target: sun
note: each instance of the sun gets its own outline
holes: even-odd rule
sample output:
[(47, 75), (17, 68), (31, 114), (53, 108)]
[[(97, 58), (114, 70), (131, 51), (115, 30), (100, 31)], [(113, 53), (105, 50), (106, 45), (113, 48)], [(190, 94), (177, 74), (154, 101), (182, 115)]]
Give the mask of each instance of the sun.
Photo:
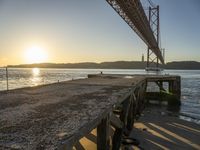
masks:
[(46, 52), (45, 49), (38, 46), (33, 46), (31, 47), (27, 49), (26, 48), (25, 54), (25, 58), (27, 63), (41, 63), (47, 61), (47, 59), (48, 57)]

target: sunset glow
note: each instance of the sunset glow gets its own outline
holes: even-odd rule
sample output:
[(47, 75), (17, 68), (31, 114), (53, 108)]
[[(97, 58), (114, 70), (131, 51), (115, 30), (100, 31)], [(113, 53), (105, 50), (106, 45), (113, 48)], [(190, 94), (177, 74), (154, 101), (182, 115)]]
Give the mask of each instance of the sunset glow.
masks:
[(38, 76), (40, 73), (40, 69), (38, 68), (33, 68), (32, 70), (33, 76)]
[(38, 46), (33, 46), (29, 48), (25, 51), (25, 58), (27, 63), (41, 63), (47, 61), (48, 56), (45, 50), (42, 48)]
[[(69, 63), (90, 62), (94, 62), (98, 63), (102, 62), (125, 61), (140, 61), (144, 53), (144, 60), (147, 61), (147, 46), (145, 43), (105, 1), (61, 0), (57, 1), (25, 0), (3, 0), (3, 2), (0, 1), (0, 27), (1, 32), (0, 37), (0, 67), (11, 65), (27, 64), (48, 62), (49, 63)], [(166, 50), (165, 62), (178, 61), (200, 61), (199, 38), (200, 40), (200, 21), (199, 17), (200, 11), (200, 0), (195, 0), (191, 1), (185, 0), (168, 1), (162, 0), (153, 0), (160, 8), (160, 44)], [(146, 9), (148, 7), (148, 1), (140, 0)], [(147, 17), (149, 17), (147, 9), (145, 10)], [(174, 6), (180, 6), (178, 8)]]

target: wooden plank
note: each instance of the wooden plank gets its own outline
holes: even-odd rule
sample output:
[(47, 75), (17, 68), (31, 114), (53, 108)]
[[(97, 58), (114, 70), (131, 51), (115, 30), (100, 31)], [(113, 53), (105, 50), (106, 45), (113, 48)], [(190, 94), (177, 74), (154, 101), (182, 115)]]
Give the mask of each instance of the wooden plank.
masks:
[(131, 103), (130, 102), (130, 107), (127, 118), (127, 123), (126, 127), (129, 132), (132, 130), (133, 126), (136, 113), (137, 106), (137, 102), (134, 92), (133, 92), (130, 99)]
[(109, 134), (110, 132), (109, 133), (110, 126), (109, 128), (110, 124), (110, 119), (109, 114), (106, 118), (102, 119), (101, 123), (97, 126), (97, 150), (109, 150)]
[(130, 101), (130, 95), (122, 104), (122, 112), (120, 116), (120, 120), (121, 120), (123, 124), (123, 128), (116, 128), (116, 129), (113, 136), (112, 143), (112, 149), (115, 150), (119, 150), (119, 147), (120, 149), (123, 134), (127, 121), (128, 111), (129, 113)]
[(111, 125), (115, 128), (122, 128), (123, 126), (123, 124), (119, 118), (112, 113), (111, 116), (110, 120), (111, 118)]
[(121, 145), (122, 137), (123, 133), (123, 129), (121, 128), (117, 128), (114, 133), (112, 140), (112, 150), (119, 150), (119, 149)]

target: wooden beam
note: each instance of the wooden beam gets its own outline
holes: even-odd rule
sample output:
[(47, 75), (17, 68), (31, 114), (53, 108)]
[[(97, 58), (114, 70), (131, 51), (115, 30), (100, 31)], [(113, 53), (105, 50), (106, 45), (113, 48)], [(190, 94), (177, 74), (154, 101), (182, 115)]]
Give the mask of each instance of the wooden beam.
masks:
[(128, 111), (129, 113), (130, 101), (130, 95), (122, 104), (122, 112), (120, 116), (120, 119), (123, 123), (123, 127), (121, 128), (116, 128), (116, 129), (113, 136), (112, 143), (112, 150), (119, 150), (119, 147), (120, 149), (123, 134), (127, 121)]
[(102, 119), (101, 123), (97, 126), (97, 150), (109, 150), (109, 132), (110, 134), (109, 129), (110, 123), (110, 119), (109, 114), (106, 118)]

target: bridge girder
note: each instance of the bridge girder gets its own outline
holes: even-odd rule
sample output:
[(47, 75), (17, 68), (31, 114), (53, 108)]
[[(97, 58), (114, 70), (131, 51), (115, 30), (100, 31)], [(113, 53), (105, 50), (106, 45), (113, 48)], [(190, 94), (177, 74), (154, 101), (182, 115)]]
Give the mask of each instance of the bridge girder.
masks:
[(106, 0), (112, 7), (123, 19), (136, 33), (141, 39), (145, 42), (149, 49), (151, 49), (156, 56), (157, 56), (160, 61), (160, 62), (164, 64), (164, 60), (160, 49), (159, 46), (158, 42), (155, 37), (150, 25), (141, 3), (140, 0)]

